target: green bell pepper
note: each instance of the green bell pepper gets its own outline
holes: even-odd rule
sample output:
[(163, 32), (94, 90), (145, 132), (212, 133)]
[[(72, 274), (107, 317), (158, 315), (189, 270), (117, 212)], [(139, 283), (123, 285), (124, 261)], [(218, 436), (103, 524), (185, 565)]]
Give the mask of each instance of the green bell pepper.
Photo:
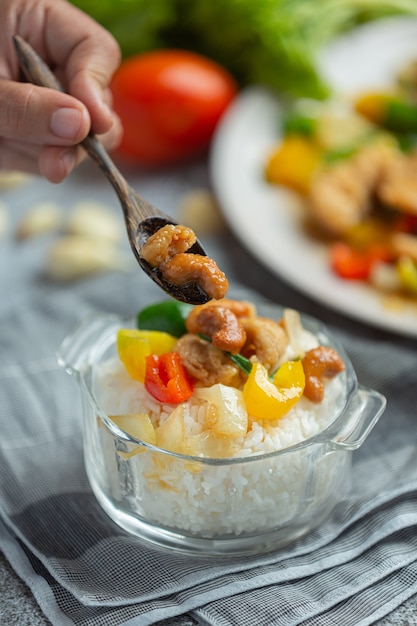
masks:
[(137, 316), (137, 327), (142, 330), (153, 330), (162, 331), (179, 338), (187, 332), (185, 324), (188, 315), (193, 307), (188, 304), (174, 300), (165, 300), (160, 302), (152, 304), (142, 309)]

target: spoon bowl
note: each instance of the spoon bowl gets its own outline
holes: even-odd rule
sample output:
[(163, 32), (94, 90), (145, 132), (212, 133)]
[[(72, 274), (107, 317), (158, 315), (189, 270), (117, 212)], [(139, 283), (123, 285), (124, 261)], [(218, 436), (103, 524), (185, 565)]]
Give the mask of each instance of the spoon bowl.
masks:
[[(161, 228), (168, 224), (178, 224), (172, 218), (155, 207), (147, 201), (130, 186), (98, 139), (91, 132), (80, 144), (96, 163), (112, 185), (119, 199), (124, 216), (128, 239), (132, 250), (139, 264), (145, 273), (160, 287), (173, 298), (183, 302), (195, 305), (207, 303), (211, 298), (198, 282), (190, 282), (184, 285), (176, 285), (165, 279), (162, 272), (159, 268), (151, 266), (142, 256), (141, 252), (148, 239)], [(61, 91), (65, 91), (49, 68), (28, 43), (22, 37), (15, 35), (13, 39), (20, 67), (27, 80), (33, 84)], [(205, 250), (197, 240), (196, 243), (186, 252), (206, 256)]]

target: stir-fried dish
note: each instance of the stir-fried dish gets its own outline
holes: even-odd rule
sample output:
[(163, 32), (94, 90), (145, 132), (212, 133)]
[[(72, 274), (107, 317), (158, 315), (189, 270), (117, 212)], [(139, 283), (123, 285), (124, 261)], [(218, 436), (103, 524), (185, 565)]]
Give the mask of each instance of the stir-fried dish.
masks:
[(412, 63), (401, 71), (392, 90), (384, 92), (368, 92), (357, 94), (351, 102), (324, 102), (300, 101), (288, 110), (283, 123), (282, 141), (267, 159), (266, 175), (269, 182), (292, 189), (304, 199), (308, 217), (329, 243), (329, 263), (333, 271), (343, 279), (367, 281), (382, 290), (398, 293), (413, 299), (417, 298), (417, 82), (416, 63)]
[(344, 361), (333, 348), (320, 344), (317, 337), (304, 328), (299, 313), (291, 309), (284, 310), (282, 318), (277, 320), (259, 316), (252, 302), (222, 299), (195, 306), (168, 300), (146, 307), (137, 315), (137, 328), (123, 328), (118, 331), (117, 342), (118, 357), (136, 388), (135, 394), (140, 395), (143, 409), (128, 415), (110, 415), (116, 424), (134, 436), (174, 452), (206, 457), (225, 457), (237, 455), (244, 446), (244, 439), (253, 428), (254, 423), (263, 428), (263, 436), (272, 436), (274, 427), (299, 404), (302, 418), (305, 414), (311, 419), (316, 409), (323, 401), (327, 384), (345, 369)]

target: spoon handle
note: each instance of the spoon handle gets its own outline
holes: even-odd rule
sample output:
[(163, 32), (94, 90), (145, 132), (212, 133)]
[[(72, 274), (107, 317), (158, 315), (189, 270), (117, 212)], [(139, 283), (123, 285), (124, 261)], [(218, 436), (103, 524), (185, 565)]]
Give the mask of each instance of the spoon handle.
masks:
[[(13, 39), (21, 69), (29, 81), (37, 86), (41, 86), (64, 92), (66, 92), (50, 69), (42, 59), (24, 39), (16, 34)], [(88, 136), (81, 142), (82, 147), (86, 150), (90, 157), (94, 159), (116, 191), (117, 194), (128, 195), (128, 184), (102, 145), (94, 135), (90, 132)]]

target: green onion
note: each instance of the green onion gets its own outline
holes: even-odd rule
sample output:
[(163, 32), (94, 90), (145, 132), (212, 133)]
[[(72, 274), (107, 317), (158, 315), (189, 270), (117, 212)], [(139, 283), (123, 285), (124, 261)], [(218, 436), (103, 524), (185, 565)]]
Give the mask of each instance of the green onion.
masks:
[(310, 137), (314, 135), (316, 129), (317, 121), (314, 117), (304, 115), (300, 113), (296, 112), (290, 112), (287, 116), (283, 123), (283, 130), (285, 135), (294, 134)]
[[(233, 354), (227, 351), (223, 352), (229, 357), (231, 361), (241, 369), (245, 374), (249, 375), (252, 368), (252, 364), (250, 360), (240, 354)], [(200, 338), (212, 344), (212, 338), (202, 334), (197, 334)]]
[(417, 108), (414, 104), (394, 99), (388, 101), (384, 113), (383, 118), (381, 121), (381, 125), (394, 132), (417, 132)]
[(251, 371), (252, 367), (252, 365), (251, 361), (242, 355), (240, 354), (233, 354), (229, 352), (226, 352), (227, 355), (235, 365), (237, 365), (245, 374), (249, 375)]

